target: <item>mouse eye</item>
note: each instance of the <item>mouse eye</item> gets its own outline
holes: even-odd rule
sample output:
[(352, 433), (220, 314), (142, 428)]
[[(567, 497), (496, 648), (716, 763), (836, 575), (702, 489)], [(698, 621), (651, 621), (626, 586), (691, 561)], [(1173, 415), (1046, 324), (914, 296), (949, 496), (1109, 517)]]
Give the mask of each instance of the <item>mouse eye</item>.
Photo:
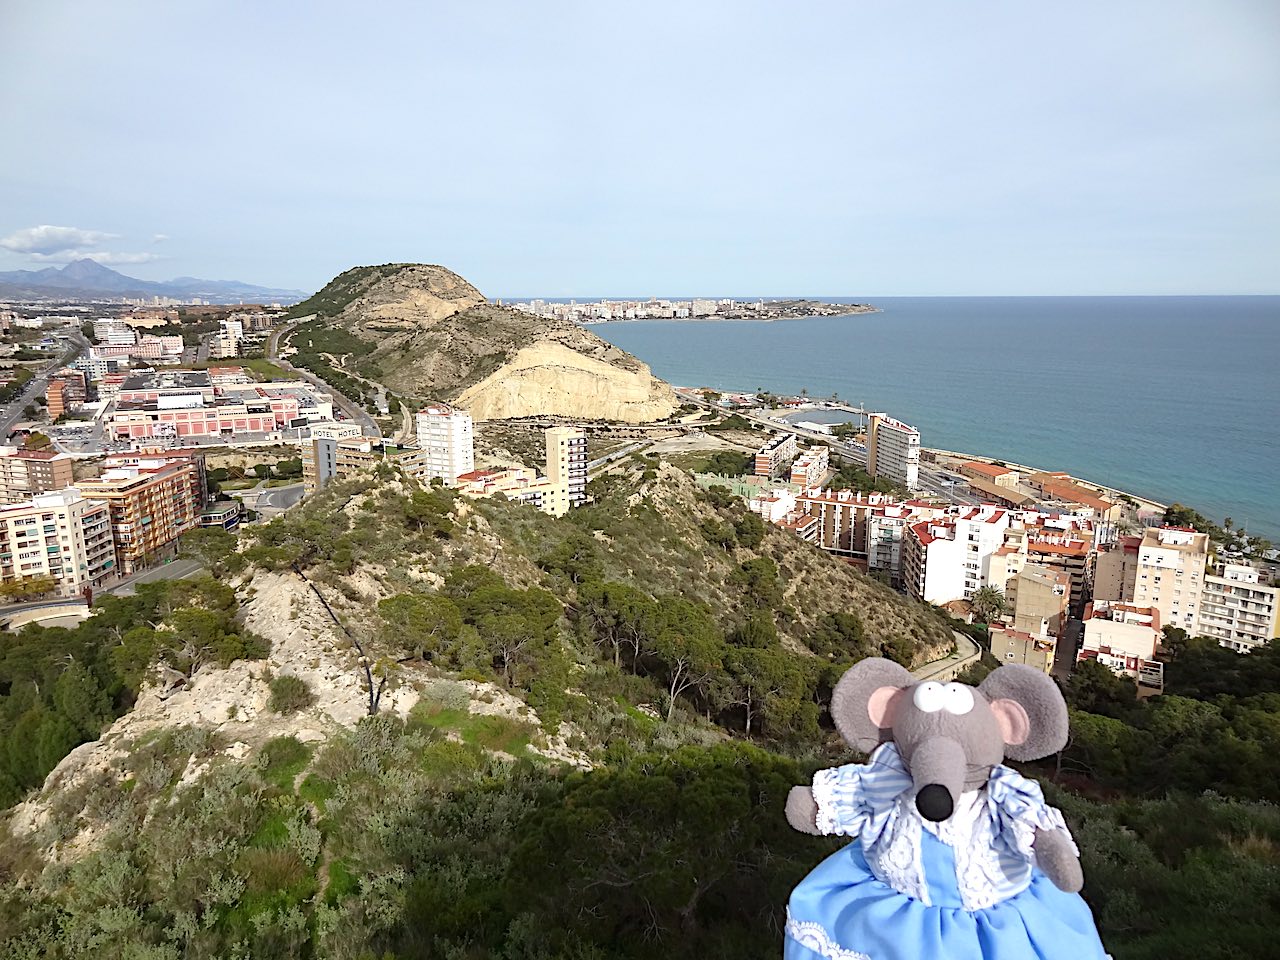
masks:
[(942, 689), (942, 706), (948, 712), (955, 715), (963, 715), (968, 713), (973, 709), (975, 701), (971, 689), (965, 685), (957, 683), (948, 683)]
[(915, 706), (923, 712), (930, 713), (937, 712), (945, 706), (945, 691), (943, 685), (934, 681), (927, 681), (915, 687), (912, 698)]

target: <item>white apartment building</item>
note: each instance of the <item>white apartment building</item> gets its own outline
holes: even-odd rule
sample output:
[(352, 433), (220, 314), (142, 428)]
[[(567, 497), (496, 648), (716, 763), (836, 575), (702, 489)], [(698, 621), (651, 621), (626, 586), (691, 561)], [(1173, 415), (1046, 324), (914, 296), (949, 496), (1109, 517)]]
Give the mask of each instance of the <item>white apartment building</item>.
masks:
[(866, 554), (868, 570), (888, 573), (895, 584), (902, 580), (902, 546), (905, 530), (914, 517), (911, 509), (900, 505), (872, 508), (866, 515)]
[(440, 478), (448, 485), (453, 485), (459, 476), (474, 471), (474, 449), (472, 420), (470, 414), (443, 403), (435, 403), (425, 407), (416, 414), (417, 441), (421, 452), (420, 461), (415, 464), (425, 479)]
[(902, 552), (903, 581), (908, 594), (926, 602), (942, 604), (951, 600), (971, 598), (976, 590), (989, 584), (992, 557), (1002, 547), (1004, 532), (1009, 526), (1009, 512), (989, 505), (968, 508), (949, 517), (922, 521), (908, 526), (904, 533)]
[[(553, 427), (545, 432), (547, 478), (553, 488), (552, 497), (553, 502), (547, 512), (559, 516), (571, 509), (581, 506), (586, 502), (587, 464), (587, 442), (585, 432), (573, 427)], [(562, 505), (558, 500), (559, 496), (565, 498)]]
[(115, 573), (115, 553), (109, 503), (84, 498), (77, 489), (71, 488), (36, 496), (23, 503), (0, 507), (0, 581), (11, 582), (37, 577), (52, 577), (56, 584), (55, 591), (59, 597), (78, 597), (87, 588), (101, 585)]
[(1154, 661), (1156, 648), (1162, 636), (1160, 611), (1152, 607), (1141, 607), (1129, 604), (1100, 602), (1089, 604), (1086, 608), (1083, 624), (1083, 639), (1076, 661), (1095, 659), (1116, 673), (1138, 678), (1143, 672), (1143, 668)]
[(1221, 645), (1243, 653), (1280, 635), (1280, 587), (1263, 584), (1258, 570), (1245, 565), (1223, 564), (1216, 573), (1205, 575), (1196, 634), (1216, 639)]
[(917, 488), (920, 457), (920, 433), (915, 428), (882, 414), (873, 414), (870, 418), (867, 432), (868, 472), (873, 477), (885, 477), (910, 489)]
[(1163, 527), (1147, 529), (1139, 546), (1133, 602), (1136, 607), (1150, 607), (1159, 610), (1161, 624), (1179, 627), (1194, 634), (1198, 617), (1209, 547), (1209, 535), (1185, 528)]

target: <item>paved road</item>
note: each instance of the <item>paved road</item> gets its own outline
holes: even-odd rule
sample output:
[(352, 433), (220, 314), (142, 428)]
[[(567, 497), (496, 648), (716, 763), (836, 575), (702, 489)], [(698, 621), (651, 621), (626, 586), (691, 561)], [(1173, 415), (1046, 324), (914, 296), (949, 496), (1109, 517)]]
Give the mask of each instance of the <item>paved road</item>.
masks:
[(368, 436), (381, 437), (381, 431), (375, 420), (361, 405), (357, 404), (339, 392), (335, 388), (306, 370), (294, 366), (279, 355), (279, 345), (281, 338), (297, 327), (299, 321), (272, 331), (268, 340), (266, 354), (267, 359), (288, 371), (331, 394), (335, 405), (345, 413), (348, 418), (357, 422)]
[(23, 412), (26, 406), (45, 393), (49, 378), (52, 373), (71, 362), (89, 347), (88, 342), (78, 329), (67, 329), (64, 334), (72, 341), (72, 348), (57, 359), (52, 361), (40, 370), (27, 385), (19, 396), (9, 404), (0, 407), (0, 438), (7, 439), (15, 424), (26, 419)]
[(1056, 646), (1054, 662), (1050, 672), (1052, 676), (1061, 681), (1069, 679), (1074, 666), (1083, 631), (1083, 623), (1076, 619), (1069, 619), (1062, 638)]
[(180, 558), (131, 576), (103, 592), (128, 596), (134, 592), (137, 584), (153, 582), (162, 580), (181, 579), (191, 576), (203, 570), (203, 564), (196, 560)]
[(303, 482), (291, 485), (265, 489), (258, 494), (256, 509), (260, 512), (264, 509), (283, 511), (299, 502), (304, 495), (305, 487)]
[(982, 651), (979, 645), (968, 636), (957, 631), (952, 631), (956, 644), (956, 651), (952, 656), (926, 664), (911, 672), (917, 680), (933, 680), (944, 682), (954, 679), (956, 675), (970, 665), (980, 660)]

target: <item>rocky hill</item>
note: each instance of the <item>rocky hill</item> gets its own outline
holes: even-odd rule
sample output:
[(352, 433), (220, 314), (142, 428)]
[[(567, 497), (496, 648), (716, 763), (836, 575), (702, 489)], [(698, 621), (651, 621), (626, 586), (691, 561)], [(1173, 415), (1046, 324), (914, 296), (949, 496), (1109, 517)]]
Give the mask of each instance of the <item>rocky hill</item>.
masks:
[[(678, 404), (671, 387), (653, 376), (645, 364), (572, 323), (536, 318), (521, 312), (489, 304), (483, 294), (461, 277), (438, 265), (391, 264), (350, 269), (290, 312), (293, 317), (308, 319), (294, 339), (329, 355), (344, 368), (382, 383), (401, 398), (449, 400), (467, 408), (476, 419), (501, 419), (540, 415), (637, 423), (666, 418)], [(354, 345), (342, 335), (356, 337)]]

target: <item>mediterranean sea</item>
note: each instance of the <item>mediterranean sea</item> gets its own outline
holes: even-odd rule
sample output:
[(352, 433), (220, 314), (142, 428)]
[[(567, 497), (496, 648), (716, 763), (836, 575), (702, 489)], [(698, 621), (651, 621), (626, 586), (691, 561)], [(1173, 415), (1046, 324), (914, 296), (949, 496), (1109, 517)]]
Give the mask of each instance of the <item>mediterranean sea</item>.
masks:
[(673, 384), (826, 396), (884, 411), (919, 428), (923, 444), (1056, 470), (1163, 502), (1183, 502), (1219, 522), (1226, 516), (1280, 545), (1280, 296), (1251, 297), (817, 298), (831, 302), (869, 302), (883, 309), (879, 313), (778, 321), (629, 321), (590, 325), (595, 333), (647, 362), (655, 374)]

